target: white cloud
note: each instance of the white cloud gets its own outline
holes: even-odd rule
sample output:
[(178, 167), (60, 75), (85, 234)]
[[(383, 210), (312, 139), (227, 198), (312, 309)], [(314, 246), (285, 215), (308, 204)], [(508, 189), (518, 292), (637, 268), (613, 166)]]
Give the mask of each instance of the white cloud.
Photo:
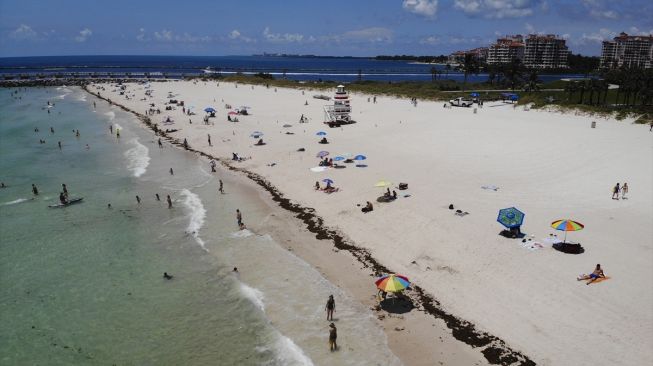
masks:
[(37, 32), (33, 30), (30, 26), (23, 24), (19, 26), (9, 34), (10, 38), (12, 38), (16, 40), (36, 40), (38, 37)]
[(172, 31), (170, 31), (165, 29), (161, 31), (155, 31), (154, 34), (155, 39), (161, 41), (171, 41), (173, 40), (173, 36)]
[(393, 36), (393, 32), (389, 29), (381, 27), (371, 27), (363, 29), (348, 31), (340, 35), (340, 39), (346, 41), (350, 41), (361, 42), (359, 41), (376, 43), (381, 42), (392, 42)]
[(525, 29), (526, 29), (528, 33), (532, 34), (536, 33), (535, 27), (531, 24), (529, 23), (525, 23)]
[(574, 43), (582, 45), (593, 44), (599, 44), (604, 41), (616, 37), (617, 33), (609, 29), (605, 28), (601, 28), (598, 32), (588, 33), (583, 33), (581, 37), (574, 41)]
[(227, 37), (232, 40), (236, 40), (241, 41), (247, 43), (251, 43), (256, 42), (256, 40), (248, 37), (240, 33), (240, 31), (234, 29), (229, 33)]
[(421, 44), (432, 45), (436, 45), (441, 44), (442, 41), (440, 37), (436, 36), (430, 36), (420, 39), (419, 42)]
[(431, 18), (435, 16), (437, 12), (438, 4), (438, 0), (404, 0), (402, 6), (404, 10), (423, 16)]
[(618, 19), (620, 16), (616, 11), (609, 9), (607, 4), (601, 0), (581, 0), (582, 5), (589, 11), (589, 15), (594, 18), (599, 19), (604, 19), (611, 20)]
[(137, 40), (141, 42), (148, 41), (151, 39), (146, 35), (145, 28), (141, 28), (140, 27), (139, 32), (136, 37)]
[(535, 6), (541, 2), (538, 0), (454, 0), (454, 8), (463, 11), (465, 14), (473, 16), (481, 16), (487, 18), (501, 19), (506, 18), (518, 18), (533, 15)]
[(84, 29), (80, 31), (78, 35), (75, 37), (75, 41), (78, 42), (84, 42), (94, 33), (88, 28), (84, 28)]
[[(269, 27), (266, 27), (263, 32), (263, 36), (267, 41), (277, 43), (300, 43), (305, 40), (303, 35), (298, 33), (286, 33), (282, 34), (278, 33), (272, 33)], [(312, 37), (308, 37), (305, 41), (311, 41)]]
[(640, 30), (639, 28), (635, 26), (631, 26), (629, 29), (629, 30), (628, 34), (633, 35), (646, 36), (653, 35), (653, 29), (651, 29), (647, 31)]

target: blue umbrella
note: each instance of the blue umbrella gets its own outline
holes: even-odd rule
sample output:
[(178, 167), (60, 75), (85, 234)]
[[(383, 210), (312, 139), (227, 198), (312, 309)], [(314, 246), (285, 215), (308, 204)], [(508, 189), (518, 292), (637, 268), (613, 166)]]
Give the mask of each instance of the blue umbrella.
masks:
[(357, 155), (352, 159), (355, 160), (366, 160), (366, 156), (362, 155)]
[(327, 134), (327, 133), (323, 131), (320, 131), (315, 134), (318, 136), (326, 136)]
[(474, 97), (478, 97), (481, 95), (477, 92), (473, 92), (469, 95), (471, 96)]
[(327, 151), (321, 151), (317, 153), (316, 157), (321, 158), (325, 157), (325, 156), (329, 155), (329, 152)]
[(254, 132), (250, 135), (251, 137), (258, 138), (263, 135), (263, 133), (259, 131), (256, 131)]
[(328, 178), (321, 180), (325, 183), (329, 184), (333, 184), (334, 182), (334, 181)]
[(213, 107), (207, 107), (203, 110), (208, 113), (212, 113), (216, 111)]
[(346, 159), (345, 157), (341, 156), (337, 156), (332, 159), (335, 161), (341, 161)]
[(519, 227), (523, 224), (525, 214), (513, 206), (509, 208), (505, 208), (500, 210), (496, 221), (500, 223), (504, 226), (509, 229)]

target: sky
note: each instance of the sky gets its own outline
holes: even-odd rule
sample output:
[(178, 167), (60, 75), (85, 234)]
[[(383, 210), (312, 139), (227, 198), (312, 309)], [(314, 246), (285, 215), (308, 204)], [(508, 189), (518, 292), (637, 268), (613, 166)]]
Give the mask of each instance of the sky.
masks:
[(437, 55), (488, 45), (501, 35), (538, 33), (555, 34), (566, 39), (570, 52), (599, 56), (602, 41), (623, 32), (631, 34), (653, 34), (653, 0), (355, 0), (314, 1), (310, 0), (204, 0), (109, 0), (0, 0), (0, 57), (72, 55), (193, 55), (212, 56), (272, 53), (307, 54), (342, 56), (372, 56), (384, 54)]

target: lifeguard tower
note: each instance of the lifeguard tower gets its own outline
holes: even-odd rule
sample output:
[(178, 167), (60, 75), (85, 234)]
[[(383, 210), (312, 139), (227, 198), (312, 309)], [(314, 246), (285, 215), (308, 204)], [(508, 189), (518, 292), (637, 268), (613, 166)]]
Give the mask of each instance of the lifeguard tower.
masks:
[(334, 104), (324, 106), (325, 122), (323, 122), (331, 126), (338, 126), (342, 124), (347, 124), (352, 122), (350, 115), (351, 109), (349, 97), (348, 93), (345, 89), (344, 85), (338, 85), (334, 97)]

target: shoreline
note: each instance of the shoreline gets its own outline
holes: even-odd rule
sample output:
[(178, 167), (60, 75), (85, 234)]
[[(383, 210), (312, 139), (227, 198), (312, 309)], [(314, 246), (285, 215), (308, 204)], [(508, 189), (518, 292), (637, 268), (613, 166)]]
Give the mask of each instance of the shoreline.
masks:
[[(349, 254), (351, 259), (364, 267), (359, 271), (365, 277), (376, 276), (382, 273), (395, 273), (373, 257), (369, 250), (362, 248), (338, 230), (328, 227), (315, 209), (295, 203), (261, 175), (240, 167), (236, 167), (224, 160), (203, 151), (190, 147), (185, 149), (206, 158), (216, 160), (226, 169), (242, 177), (246, 178), (257, 186), (263, 198), (267, 198), (295, 221), (299, 220), (302, 228), (306, 230), (319, 241), (327, 241), (333, 244), (328, 250), (343, 251)], [(453, 338), (475, 352), (480, 352), (488, 363), (502, 365), (535, 365), (534, 361), (521, 352), (514, 350), (501, 339), (487, 332), (479, 331), (475, 325), (444, 310), (438, 300), (419, 286), (415, 285), (406, 293), (413, 303), (414, 309), (433, 320), (443, 322)], [(172, 144), (183, 149), (183, 143), (157, 128), (150, 118), (114, 101), (88, 90), (89, 83), (84, 83), (81, 88), (93, 96), (132, 114), (147, 127)], [(315, 256), (312, 261), (305, 258), (310, 256), (309, 252), (294, 248), (293, 250), (304, 254), (301, 258), (307, 261), (320, 270), (332, 274), (326, 278), (333, 280), (334, 272), (316, 266)], [(391, 330), (385, 329), (390, 344), (396, 342), (396, 349), (405, 348), (409, 340), (398, 341)], [(419, 360), (406, 360), (407, 354), (402, 355), (401, 350), (394, 353), (406, 364), (419, 364)], [(320, 253), (325, 255), (329, 251)], [(338, 283), (337, 278), (333, 283)]]

